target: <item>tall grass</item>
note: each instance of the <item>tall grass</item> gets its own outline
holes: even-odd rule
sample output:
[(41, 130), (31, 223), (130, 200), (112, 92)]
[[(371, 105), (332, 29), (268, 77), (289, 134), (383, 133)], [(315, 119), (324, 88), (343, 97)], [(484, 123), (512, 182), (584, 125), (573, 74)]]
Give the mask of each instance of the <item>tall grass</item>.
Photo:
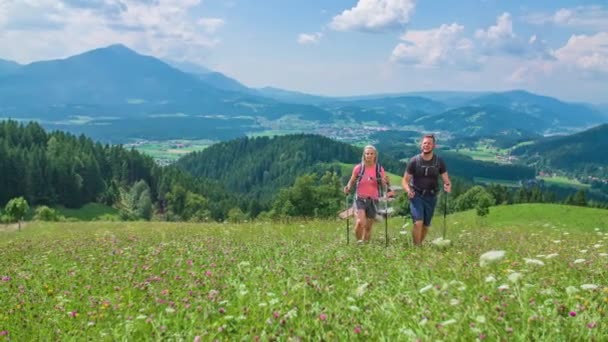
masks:
[[(345, 222), (315, 221), (289, 223), (205, 224), (125, 222), (51, 223), (32, 223), (22, 232), (0, 233), (0, 339), (23, 340), (284, 340), (292, 339), (319, 340), (552, 340), (603, 340), (608, 334), (606, 311), (608, 307), (608, 225), (606, 211), (554, 205), (522, 205), (494, 208), (482, 222), (471, 211), (448, 217), (448, 236), (453, 245), (441, 249), (428, 242), (423, 248), (412, 248), (401, 218), (389, 221), (390, 245), (384, 248), (384, 223), (376, 224), (372, 243), (346, 245)], [(505, 257), (486, 267), (480, 266), (479, 255), (491, 250), (504, 250)], [(438, 217), (427, 241), (440, 235), (442, 221)]]

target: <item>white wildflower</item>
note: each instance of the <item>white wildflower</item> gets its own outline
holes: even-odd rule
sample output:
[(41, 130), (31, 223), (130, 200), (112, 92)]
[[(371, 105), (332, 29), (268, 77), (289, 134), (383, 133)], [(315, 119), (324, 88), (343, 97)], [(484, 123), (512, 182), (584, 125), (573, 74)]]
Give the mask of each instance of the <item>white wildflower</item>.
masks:
[(407, 328), (402, 328), (398, 331), (400, 331), (400, 333), (408, 336), (412, 338), (414, 338), (416, 337), (416, 333), (411, 329)]
[(490, 275), (486, 277), (485, 280), (486, 283), (496, 282), (496, 277), (495, 279), (494, 275)]
[(404, 229), (408, 227), (409, 226), (409, 222), (407, 222), (402, 225), (402, 229)]
[(561, 240), (553, 240), (553, 243), (559, 244), (560, 242), (561, 244)]
[(509, 274), (508, 278), (509, 280), (510, 281), (514, 283), (518, 282), (523, 276), (521, 273), (517, 272), (512, 272), (514, 273)]
[(451, 299), (450, 301), (450, 305), (455, 306), (460, 304), (460, 300), (453, 298), (455, 299)]
[(486, 320), (485, 316), (481, 315), (479, 315), (474, 319), (479, 323), (485, 323), (486, 321)]
[(439, 324), (442, 326), (445, 326), (456, 323), (457, 321), (454, 319), (450, 319), (445, 321)]
[(509, 289), (509, 285), (507, 284), (503, 284), (497, 287), (499, 288), (496, 289), (501, 290), (505, 290)]
[(583, 263), (587, 260), (583, 259), (575, 259), (573, 263), (576, 264)]
[(582, 254), (587, 253), (588, 250), (586, 249), (582, 249), (584, 250), (580, 250), (580, 253), (584, 253)]
[(599, 256), (605, 257), (608, 256), (608, 253), (599, 253)]
[(597, 244), (593, 245), (594, 248), (598, 249), (602, 247), (602, 244)]
[(548, 259), (556, 257), (560, 254), (557, 253), (553, 253), (546, 255), (546, 257), (544, 258)]
[(409, 233), (405, 230), (404, 230), (400, 231), (401, 236), (402, 235), (405, 235)]
[(580, 291), (575, 287), (573, 286), (568, 286), (565, 290), (568, 295), (571, 295), (576, 293)]
[(537, 259), (525, 258), (524, 259), (526, 264), (530, 264), (539, 266), (543, 266), (546, 264), (542, 261)]
[(598, 285), (592, 284), (584, 284), (580, 286), (581, 289), (586, 290), (594, 290), (598, 288)]
[(430, 284), (424, 287), (419, 290), (419, 294), (420, 292), (421, 294), (428, 291), (434, 287), (432, 286), (434, 285)]
[(446, 239), (444, 239), (441, 237), (440, 237), (432, 241), (432, 242), (435, 246), (444, 248), (449, 246), (451, 243), (451, 241)]
[(356, 289), (356, 295), (359, 297), (363, 296), (365, 293), (369, 284), (367, 283), (365, 283), (361, 285)]
[(544, 289), (540, 291), (541, 294), (549, 296), (555, 295), (555, 290), (552, 288), (546, 288), (548, 289)]
[(499, 250), (498, 251), (494, 250), (485, 253), (480, 256), (480, 266), (485, 266), (498, 261), (505, 257), (505, 251)]

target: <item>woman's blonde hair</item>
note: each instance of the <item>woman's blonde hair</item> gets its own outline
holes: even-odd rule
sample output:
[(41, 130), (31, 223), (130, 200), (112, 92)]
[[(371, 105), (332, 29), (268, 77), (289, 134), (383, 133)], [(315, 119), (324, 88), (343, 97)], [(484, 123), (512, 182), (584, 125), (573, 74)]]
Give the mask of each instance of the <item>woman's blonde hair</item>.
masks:
[(364, 165), (365, 161), (365, 151), (369, 149), (374, 151), (375, 156), (374, 159), (374, 163), (376, 163), (378, 158), (378, 156), (376, 148), (372, 145), (366, 145), (363, 150), (362, 154), (361, 161)]

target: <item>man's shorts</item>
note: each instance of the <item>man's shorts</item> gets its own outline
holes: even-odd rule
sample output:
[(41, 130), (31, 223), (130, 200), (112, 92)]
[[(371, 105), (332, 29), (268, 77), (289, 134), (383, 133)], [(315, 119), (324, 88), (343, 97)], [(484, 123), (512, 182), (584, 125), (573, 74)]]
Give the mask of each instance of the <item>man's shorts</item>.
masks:
[(415, 197), (410, 200), (410, 209), (413, 221), (423, 221), (423, 225), (427, 227), (431, 225), (431, 219), (432, 219), (437, 201), (437, 196), (429, 194), (423, 195), (416, 193)]
[(375, 219), (377, 214), (377, 208), (378, 200), (377, 200), (370, 198), (357, 198), (356, 201), (356, 209), (359, 210), (365, 210), (366, 216), (368, 218)]

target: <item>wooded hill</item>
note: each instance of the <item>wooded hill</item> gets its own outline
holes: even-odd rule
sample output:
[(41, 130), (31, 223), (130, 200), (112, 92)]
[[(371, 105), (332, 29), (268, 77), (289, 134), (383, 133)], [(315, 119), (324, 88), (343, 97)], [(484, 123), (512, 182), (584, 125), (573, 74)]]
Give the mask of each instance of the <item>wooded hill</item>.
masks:
[(155, 164), (152, 158), (133, 150), (128, 150), (118, 145), (111, 146), (97, 143), (82, 135), (78, 137), (59, 131), (48, 133), (37, 123), (21, 124), (11, 120), (0, 122), (0, 206), (4, 206), (11, 198), (22, 196), (33, 206), (37, 205), (62, 206), (77, 208), (89, 202), (97, 202), (119, 207), (127, 212), (128, 216), (145, 204), (149, 211), (154, 207), (163, 213), (168, 208), (173, 210), (175, 215), (183, 216), (188, 199), (197, 203), (196, 211), (204, 212), (212, 218), (217, 219), (223, 218), (230, 207), (238, 204), (238, 200), (216, 182), (203, 179), (196, 179), (172, 166), (162, 167)]
[(602, 177), (608, 177), (608, 132), (608, 124), (603, 124), (592, 128), (572, 135), (564, 136), (554, 136), (541, 139), (532, 144), (521, 146), (513, 150), (513, 154), (518, 155), (532, 163), (537, 163), (539, 170), (551, 171), (556, 169), (588, 175), (592, 175)]
[[(181, 158), (177, 161), (177, 166), (197, 177), (217, 179), (230, 190), (252, 199), (259, 200), (263, 205), (267, 205), (280, 188), (291, 186), (298, 176), (309, 173), (315, 173), (321, 175), (327, 170), (342, 175), (340, 163), (354, 164), (361, 161), (361, 149), (345, 143), (338, 142), (322, 136), (306, 134), (294, 135), (270, 137), (242, 138), (226, 142), (215, 144), (202, 151), (192, 153)], [(399, 174), (403, 172), (405, 165), (382, 153), (378, 156), (386, 170)]]

